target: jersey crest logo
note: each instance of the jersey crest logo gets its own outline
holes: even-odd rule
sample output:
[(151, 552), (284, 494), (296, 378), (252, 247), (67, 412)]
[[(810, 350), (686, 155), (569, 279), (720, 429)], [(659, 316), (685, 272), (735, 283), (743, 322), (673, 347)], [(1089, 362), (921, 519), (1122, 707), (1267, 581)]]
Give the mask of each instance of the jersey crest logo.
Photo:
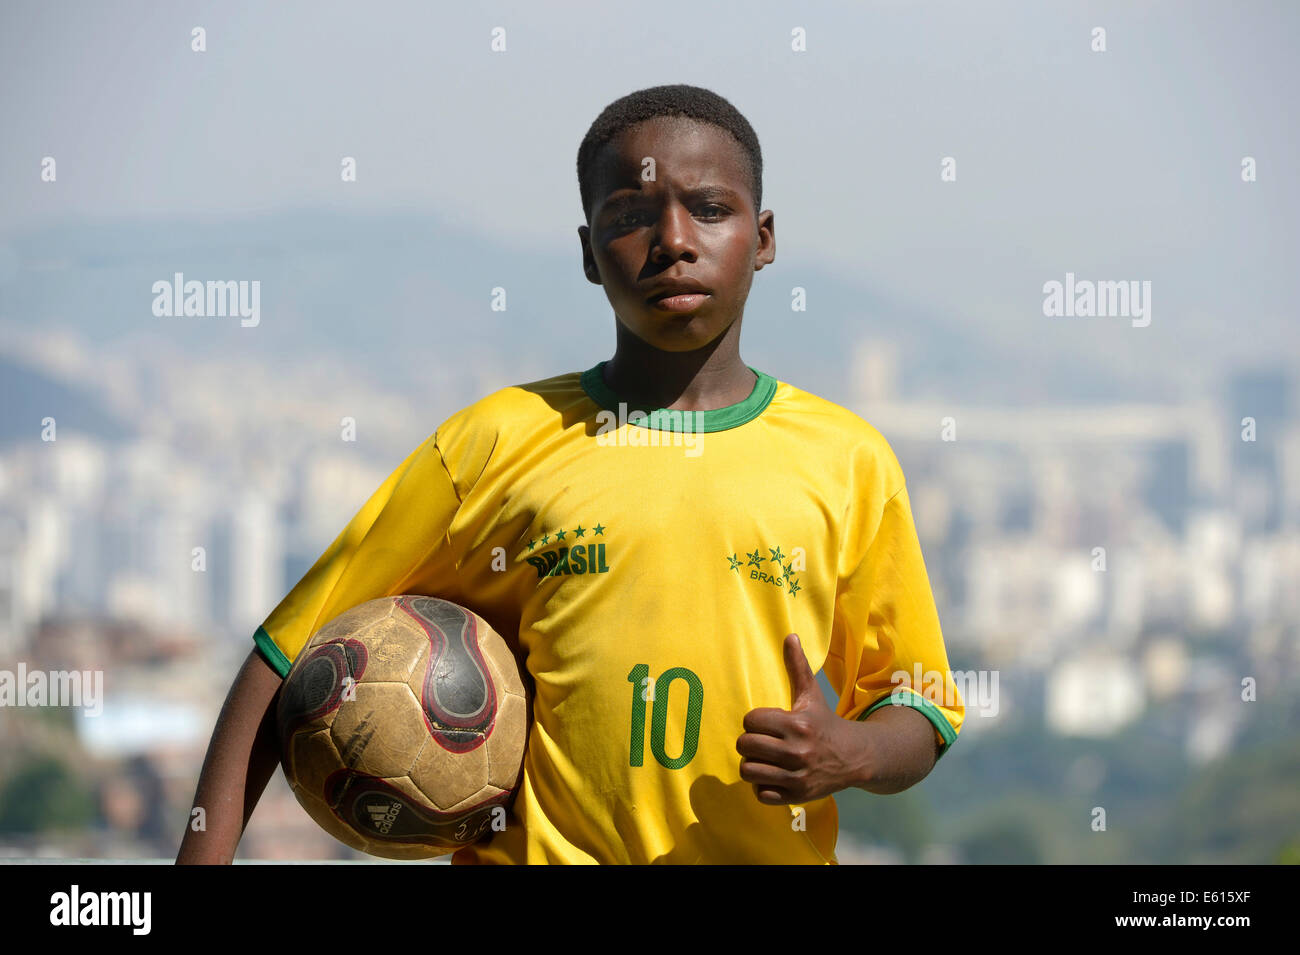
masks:
[(764, 548), (760, 546), (751, 551), (744, 551), (744, 559), (735, 552), (725, 557), (729, 564), (729, 569), (759, 585), (779, 588), (787, 597), (794, 598), (803, 589), (794, 575), (805, 570), (805, 557), (803, 549), (798, 547), (792, 548), (788, 557), (780, 546)]
[(538, 579), (568, 575), (604, 574), (610, 571), (605, 539), (608, 528), (599, 522), (589, 527), (561, 528), (530, 540), (526, 551), (522, 556), (537, 572)]

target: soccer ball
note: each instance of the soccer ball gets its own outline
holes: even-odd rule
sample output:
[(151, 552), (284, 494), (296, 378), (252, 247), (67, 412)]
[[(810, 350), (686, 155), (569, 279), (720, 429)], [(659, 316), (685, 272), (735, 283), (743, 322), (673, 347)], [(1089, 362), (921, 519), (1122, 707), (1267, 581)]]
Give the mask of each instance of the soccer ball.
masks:
[(304, 645), (282, 687), (276, 716), (284, 771), (297, 800), (320, 826), (343, 843), (370, 854), (395, 859), (419, 859), (445, 854), (502, 828), (507, 806), (519, 781), (527, 733), (527, 698), (516, 660), (504, 640), (478, 614), (451, 602), (428, 596), (404, 595), (367, 601), (329, 621)]

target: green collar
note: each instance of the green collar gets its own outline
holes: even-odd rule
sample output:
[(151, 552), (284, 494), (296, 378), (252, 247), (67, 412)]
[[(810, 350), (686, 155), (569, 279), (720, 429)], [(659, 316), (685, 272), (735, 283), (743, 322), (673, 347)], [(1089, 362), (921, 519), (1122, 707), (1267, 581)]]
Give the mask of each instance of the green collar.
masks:
[[(627, 412), (640, 411), (648, 417), (627, 422), (649, 429), (678, 432), (717, 432), (737, 427), (759, 416), (770, 403), (778, 385), (774, 378), (748, 365), (756, 375), (758, 380), (749, 396), (736, 404), (720, 408), (691, 412), (659, 408), (649, 409), (627, 407)], [(619, 414), (620, 399), (603, 381), (603, 368), (607, 361), (602, 361), (581, 374), (580, 381), (584, 391), (599, 407)]]

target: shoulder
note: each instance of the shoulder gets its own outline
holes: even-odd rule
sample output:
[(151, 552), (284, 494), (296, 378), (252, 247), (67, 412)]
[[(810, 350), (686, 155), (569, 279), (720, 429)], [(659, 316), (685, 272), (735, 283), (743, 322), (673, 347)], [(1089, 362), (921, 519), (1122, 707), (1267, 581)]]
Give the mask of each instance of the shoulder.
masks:
[(787, 382), (778, 380), (771, 407), (775, 419), (790, 426), (809, 443), (822, 445), (838, 460), (852, 470), (851, 479), (854, 484), (870, 483), (885, 499), (895, 494), (904, 485), (904, 475), (896, 455), (886, 437), (870, 422), (854, 411)]
[(580, 381), (580, 373), (571, 372), (534, 381), (507, 386), (490, 393), (452, 415), (439, 427), (439, 431), (458, 431), (470, 428), (481, 429), (503, 428), (511, 425), (544, 421), (564, 412), (587, 398)]
[(523, 442), (534, 442), (547, 432), (558, 433), (574, 419), (590, 412), (590, 400), (581, 387), (580, 372), (571, 372), (542, 379), (504, 387), (490, 393), (452, 414), (437, 429), (433, 437), (449, 468), (457, 477), (471, 480), (483, 470), (494, 451)]

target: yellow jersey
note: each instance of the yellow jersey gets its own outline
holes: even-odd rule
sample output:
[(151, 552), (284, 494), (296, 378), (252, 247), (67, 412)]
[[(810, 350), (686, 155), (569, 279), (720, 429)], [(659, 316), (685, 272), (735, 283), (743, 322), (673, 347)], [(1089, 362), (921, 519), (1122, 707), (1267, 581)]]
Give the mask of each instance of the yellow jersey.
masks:
[[(838, 817), (831, 796), (799, 807), (763, 805), (739, 771), (743, 715), (754, 708), (792, 706), (782, 647), (786, 634), (798, 633), (813, 672), (824, 669), (844, 719), (859, 719), (892, 700), (914, 706), (933, 724), (941, 754), (956, 740), (965, 712), (952, 677), (900, 465), (884, 437), (862, 417), (757, 370), (752, 394), (733, 406), (697, 412), (630, 409), (604, 384), (603, 361), (591, 369), (501, 389), (451, 416), (399, 465), (259, 628), (254, 642), (282, 677), (307, 639), (328, 620), (369, 599), (400, 594), (435, 595), (475, 610), (509, 642), (526, 670), (533, 709), (522, 779), (503, 832), (457, 851), (453, 862), (748, 863), (833, 863)], [(942, 695), (905, 687), (918, 670), (943, 683)]]

